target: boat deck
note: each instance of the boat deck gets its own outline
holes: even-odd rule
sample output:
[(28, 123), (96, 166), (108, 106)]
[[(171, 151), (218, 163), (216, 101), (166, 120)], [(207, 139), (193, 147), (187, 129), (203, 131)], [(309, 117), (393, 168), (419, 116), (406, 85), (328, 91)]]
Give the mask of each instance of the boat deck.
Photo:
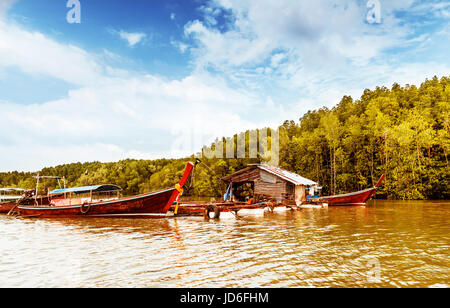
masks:
[[(193, 201), (187, 202), (180, 202), (176, 215), (175, 212), (176, 205), (174, 203), (169, 210), (169, 211), (174, 213), (175, 216), (203, 216), (206, 218), (211, 218), (210, 212), (214, 214), (214, 218), (219, 218), (221, 213), (225, 213), (227, 212), (235, 214), (242, 210), (257, 210), (266, 209), (270, 212), (274, 212), (274, 210), (285, 208), (287, 209), (298, 210), (312, 208), (325, 208), (329, 206), (325, 203), (317, 203), (307, 202), (299, 206), (272, 202), (263, 202), (254, 204), (250, 204), (241, 202), (218, 202), (214, 203), (198, 202)], [(215, 209), (217, 213), (214, 213), (214, 207)]]

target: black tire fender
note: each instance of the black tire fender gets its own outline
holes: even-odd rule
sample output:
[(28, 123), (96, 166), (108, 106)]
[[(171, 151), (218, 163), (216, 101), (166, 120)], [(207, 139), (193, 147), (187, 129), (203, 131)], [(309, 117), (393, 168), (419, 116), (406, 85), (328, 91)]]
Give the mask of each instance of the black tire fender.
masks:
[[(84, 202), (83, 203), (80, 208), (80, 212), (83, 214), (87, 214), (90, 210), (91, 206), (90, 202), (86, 201)], [(82, 210), (84, 209), (87, 204), (87, 210)]]
[(204, 217), (207, 219), (211, 218), (210, 217), (210, 212), (214, 212), (214, 216), (213, 219), (218, 219), (220, 216), (220, 211), (217, 205), (213, 204), (210, 204), (206, 206), (204, 212)]

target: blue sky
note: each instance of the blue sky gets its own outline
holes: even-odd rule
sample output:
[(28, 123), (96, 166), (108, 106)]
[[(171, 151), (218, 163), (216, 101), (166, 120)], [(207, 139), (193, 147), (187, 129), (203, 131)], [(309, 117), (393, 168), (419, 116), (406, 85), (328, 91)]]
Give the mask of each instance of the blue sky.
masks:
[[(81, 8), (81, 24), (72, 24), (67, 21), (67, 0), (0, 0), (0, 109), (2, 113), (0, 144), (0, 171), (21, 170), (37, 170), (45, 166), (81, 161), (114, 161), (126, 158), (142, 158), (181, 157), (198, 151), (217, 137), (228, 136), (243, 130), (278, 125), (287, 119), (297, 121), (307, 111), (325, 106), (332, 107), (345, 95), (360, 96), (364, 89), (393, 84), (418, 84), (427, 78), (449, 76), (450, 1), (380, 0), (313, 0), (257, 0), (172, 0), (162, 1), (134, 0), (79, 0)], [(374, 3), (380, 8), (380, 23), (371, 23), (367, 16)]]

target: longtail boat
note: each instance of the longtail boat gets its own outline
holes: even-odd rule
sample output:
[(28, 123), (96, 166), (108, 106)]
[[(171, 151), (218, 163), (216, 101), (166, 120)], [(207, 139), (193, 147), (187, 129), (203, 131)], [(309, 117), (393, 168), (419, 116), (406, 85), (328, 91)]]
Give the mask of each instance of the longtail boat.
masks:
[(17, 205), (17, 201), (21, 199), (26, 191), (25, 189), (19, 188), (1, 188), (0, 191), (0, 213), (7, 213)]
[[(166, 216), (167, 212), (172, 204), (179, 199), (183, 191), (183, 187), (195, 165), (189, 162), (186, 166), (184, 173), (181, 179), (174, 187), (158, 191), (130, 197), (119, 198), (120, 187), (115, 185), (102, 185), (82, 187), (58, 189), (49, 193), (47, 204), (43, 204), (42, 199), (34, 204), (20, 205), (18, 207), (19, 215), (26, 217), (111, 217), (138, 218), (161, 218)], [(112, 194), (117, 194), (117, 197), (113, 197)]]
[(310, 201), (316, 203), (326, 203), (331, 206), (352, 205), (365, 205), (367, 200), (369, 200), (376, 192), (381, 183), (386, 175), (383, 174), (375, 186), (371, 188), (355, 192), (345, 194), (329, 196), (319, 197), (315, 198), (311, 198)]

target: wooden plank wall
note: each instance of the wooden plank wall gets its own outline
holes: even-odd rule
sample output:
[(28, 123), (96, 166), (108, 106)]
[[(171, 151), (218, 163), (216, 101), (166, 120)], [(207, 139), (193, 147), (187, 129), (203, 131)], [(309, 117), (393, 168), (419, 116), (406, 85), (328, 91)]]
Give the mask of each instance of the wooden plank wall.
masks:
[(264, 181), (260, 179), (255, 182), (255, 190), (254, 188), (255, 199), (265, 199), (270, 198), (277, 202), (281, 202), (283, 203), (287, 200), (291, 199), (294, 200), (294, 196), (293, 189), (289, 190), (289, 182), (288, 182), (265, 171), (261, 170), (261, 174), (270, 175), (276, 179), (275, 183), (271, 183)]
[[(256, 202), (270, 199), (274, 201), (289, 204), (294, 202), (295, 196), (295, 187), (293, 184), (265, 171), (256, 167), (247, 171), (232, 177), (231, 179), (233, 183), (254, 182), (254, 196)], [(273, 182), (268, 182), (267, 179), (273, 179)], [(262, 180), (266, 178), (266, 181)]]

